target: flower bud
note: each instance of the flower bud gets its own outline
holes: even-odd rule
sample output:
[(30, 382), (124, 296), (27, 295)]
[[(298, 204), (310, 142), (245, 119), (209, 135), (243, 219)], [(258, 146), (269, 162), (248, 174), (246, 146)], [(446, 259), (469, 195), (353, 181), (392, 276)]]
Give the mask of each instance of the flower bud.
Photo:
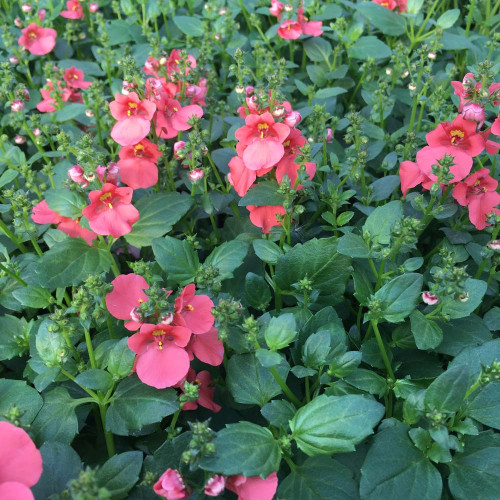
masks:
[(30, 13), (32, 10), (32, 6), (30, 4), (24, 3), (23, 5), (22, 3), (21, 9), (23, 13)]
[(13, 100), (11, 104), (11, 111), (15, 112), (19, 112), (23, 110), (25, 106), (24, 102), (21, 100)]
[(469, 299), (469, 293), (466, 291), (463, 292), (463, 293), (458, 296), (458, 300), (463, 303), (467, 302)]
[(68, 169), (68, 177), (73, 181), (79, 184), (82, 184), (86, 182), (85, 178), (84, 177), (84, 172), (83, 168), (79, 165), (77, 164)]
[(88, 109), (85, 111), (85, 115), (90, 118), (93, 117), (94, 117), (94, 112), (92, 110)]
[(471, 102), (463, 106), (462, 115), (464, 119), (479, 122), (480, 126), (484, 123), (485, 119), (485, 112), (483, 108), (479, 104)]
[(291, 128), (294, 128), (302, 119), (302, 118), (299, 112), (295, 111), (290, 111), (292, 112), (288, 112), (285, 116), (284, 122), (283, 123)]
[(9, 58), (9, 62), (12, 64), (17, 65), (19, 63), (19, 59), (15, 56), (10, 56)]
[(278, 118), (284, 115), (286, 112), (285, 108), (283, 106), (279, 105), (273, 110), (272, 115), (276, 118)]
[(422, 293), (422, 299), (425, 304), (430, 305), (436, 305), (440, 302), (439, 301), (438, 297), (434, 294), (430, 292), (427, 291)]
[(131, 310), (130, 315), (131, 320), (136, 322), (139, 323), (142, 321), (142, 316), (139, 311), (138, 308), (139, 307), (135, 307)]
[(393, 72), (392, 68), (388, 67), (387, 67), (385, 71), (385, 72), (387, 76), (391, 76)]
[(162, 56), (159, 60), (159, 64), (162, 66), (166, 65), (168, 61), (168, 59), (164, 56)]
[(183, 159), (184, 157), (184, 150), (186, 145), (185, 141), (178, 141), (174, 143), (173, 151), (174, 155), (174, 158), (179, 159)]
[(408, 89), (411, 91), (415, 91), (417, 88), (416, 84), (413, 83), (413, 82), (408, 85)]
[(225, 8), (221, 8), (219, 11), (219, 15), (221, 15), (222, 16), (227, 14), (227, 10)]
[(167, 314), (161, 318), (161, 324), (167, 325), (171, 324), (174, 318), (174, 315), (171, 313), (169, 313)]
[(26, 138), (20, 135), (16, 135), (14, 139), (14, 142), (19, 145), (21, 145), (25, 143), (26, 142)]
[(21, 90), (22, 96), (25, 101), (29, 101), (30, 99), (30, 95), (29, 91), (25, 88)]
[(201, 169), (194, 169), (189, 173), (189, 177), (192, 182), (196, 182), (200, 180), (204, 177), (204, 171)]
[(226, 482), (226, 478), (222, 475), (215, 475), (207, 481), (204, 488), (204, 493), (208, 496), (215, 497), (220, 495), (224, 491)]
[(241, 94), (245, 92), (245, 88), (242, 86), (237, 86), (235, 87), (235, 91), (237, 94)]
[(37, 14), (40, 22), (41, 22), (45, 19), (46, 15), (46, 9), (40, 9)]
[(431, 60), (435, 60), (436, 58), (436, 53), (431, 51), (431, 52), (428, 53), (428, 58)]
[(245, 89), (246, 96), (249, 97), (253, 94), (254, 90), (254, 87), (252, 86), (247, 86)]
[(220, 41), (222, 37), (221, 34), (217, 33), (215, 35), (214, 33), (214, 38), (216, 41)]
[(21, 20), (19, 20), (21, 19), (17, 17), (14, 19), (14, 23), (16, 27), (21, 28), (23, 27), (23, 24)]
[(331, 128), (327, 128), (327, 131), (326, 142), (329, 143), (332, 141), (333, 137), (333, 132)]
[(119, 167), (117, 163), (115, 162), (110, 162), (107, 167), (106, 170), (106, 182), (111, 183), (116, 185), (118, 181)]
[(402, 73), (401, 78), (403, 78), (403, 79), (408, 77), (409, 76), (409, 72), (410, 71), (406, 70)]
[(36, 128), (32, 130), (34, 137), (40, 137), (42, 134), (42, 132), (40, 128)]
[(89, 5), (89, 12), (91, 13), (95, 13), (98, 9), (98, 4), (94, 2)]
[(488, 248), (489, 248), (494, 251), (500, 251), (500, 240), (493, 240), (487, 244)]
[(285, 11), (289, 13), (293, 11), (293, 5), (289, 4), (286, 4), (284, 8)]

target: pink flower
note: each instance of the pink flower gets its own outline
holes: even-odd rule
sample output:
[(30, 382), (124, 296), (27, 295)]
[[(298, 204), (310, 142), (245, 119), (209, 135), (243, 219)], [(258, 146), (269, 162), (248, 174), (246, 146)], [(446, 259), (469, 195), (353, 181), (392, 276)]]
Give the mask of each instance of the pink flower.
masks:
[(489, 175), (490, 171), (486, 168), (482, 168), (468, 177), (465, 181), (458, 183), (453, 190), (453, 196), (460, 205), (468, 207), (470, 221), (478, 230), (482, 230), (488, 225), (486, 221), (486, 216), (491, 213), (500, 202), (500, 194), (496, 192), (498, 181), (493, 178)]
[(222, 363), (224, 354), (224, 346), (222, 341), (218, 339), (217, 329), (213, 327), (205, 333), (192, 336), (188, 345), (186, 348), (192, 359), (193, 355), (202, 362), (214, 366), (218, 366)]
[(314, 37), (320, 36), (323, 32), (322, 27), (322, 21), (310, 21), (303, 15), (304, 11), (303, 7), (297, 8), (298, 17), (298, 21), (301, 27), (304, 34), (306, 35), (310, 35)]
[(26, 139), (25, 137), (20, 135), (16, 135), (14, 138), (14, 142), (19, 145), (26, 143)]
[[(199, 396), (197, 400), (192, 402), (187, 402), (183, 405), (182, 410), (196, 410), (199, 405), (216, 413), (221, 410), (221, 406), (213, 402), (213, 398), (215, 391), (215, 387), (211, 386), (212, 383), (209, 371), (204, 370), (196, 374), (195, 370), (190, 368), (186, 377), (185, 380), (190, 383), (195, 383), (198, 387), (198, 394)], [(183, 394), (184, 379), (178, 385), (181, 389)]]
[(398, 5), (399, 11), (402, 12), (402, 13), (407, 11), (407, 0), (396, 0), (396, 2)]
[(20, 100), (15, 100), (11, 102), (11, 111), (15, 112), (19, 112), (23, 110), (25, 108), (25, 104), (24, 101)]
[(88, 180), (85, 177), (83, 168), (79, 165), (75, 165), (68, 169), (68, 177), (73, 181), (76, 183), (81, 184), (83, 188), (87, 187), (89, 184)]
[(30, 4), (24, 3), (23, 5), (22, 3), (21, 9), (23, 13), (30, 13), (32, 10), (32, 6)]
[(440, 302), (439, 301), (438, 297), (434, 294), (430, 292), (427, 291), (422, 293), (422, 299), (425, 304), (430, 305), (436, 305)]
[(61, 81), (56, 81), (56, 88), (54, 88), (53, 82), (47, 80), (46, 86), (39, 91), (44, 99), (37, 104), (37, 109), (41, 112), (52, 112), (56, 110), (56, 100), (54, 95), (56, 91), (63, 102), (66, 102), (70, 100), (74, 102), (82, 102), (81, 94), (74, 91), (73, 89), (61, 87)]
[(395, 0), (372, 0), (373, 2), (386, 8), (390, 10), (394, 10), (398, 5)]
[(69, 87), (77, 89), (85, 89), (89, 88), (92, 83), (88, 81), (84, 81), (84, 72), (80, 70), (73, 66), (70, 68), (66, 69), (64, 75), (64, 79), (68, 86)]
[(46, 16), (46, 9), (40, 9), (37, 13), (38, 18), (41, 23), (45, 18)]
[(188, 499), (192, 491), (184, 483), (183, 478), (177, 470), (168, 468), (161, 476), (153, 488), (156, 494), (165, 498), (168, 500)]
[(298, 21), (290, 20), (285, 20), (279, 27), (277, 31), (278, 34), (281, 38), (291, 40), (298, 39), (302, 34), (302, 27)]
[(496, 252), (500, 251), (500, 240), (494, 240), (489, 242), (488, 241), (487, 247)]
[(33, 23), (32, 23), (22, 30), (22, 36), (18, 39), (18, 43), (26, 48), (32, 55), (45, 55), (52, 51), (55, 46), (55, 40), (57, 36), (57, 32), (53, 29), (49, 28), (44, 28)]
[(120, 168), (118, 164), (114, 162), (110, 162), (108, 166), (97, 165), (96, 170), (99, 180), (104, 183), (110, 183), (116, 185), (118, 184), (118, 175), (120, 172)]
[(114, 141), (123, 146), (127, 146), (136, 144), (146, 137), (150, 130), (151, 122), (157, 106), (149, 100), (140, 100), (134, 91), (125, 96), (118, 93), (115, 96), (115, 100), (109, 104), (111, 114), (118, 121), (113, 127), (110, 134)]
[(172, 138), (177, 136), (178, 132), (188, 130), (192, 127), (188, 123), (192, 116), (200, 118), (203, 116), (203, 109), (197, 105), (190, 105), (182, 107), (179, 101), (166, 97), (163, 109), (159, 109), (156, 115), (155, 120), (156, 132), (159, 137), (167, 139)]
[(290, 132), (290, 128), (284, 124), (276, 122), (269, 112), (266, 112), (261, 115), (248, 115), (245, 119), (245, 126), (244, 126), (235, 131), (235, 136), (239, 141), (236, 147), (238, 155), (243, 159), (246, 168), (257, 171), (263, 169), (273, 167), (284, 155), (284, 147), (282, 143), (286, 140)]
[(197, 182), (203, 178), (204, 177), (204, 173), (203, 169), (194, 169), (189, 172), (189, 179), (193, 182)]
[(93, 240), (97, 238), (97, 234), (81, 226), (79, 219), (72, 219), (68, 217), (61, 216), (56, 212), (50, 209), (46, 201), (42, 200), (33, 207), (31, 217), (34, 222), (38, 224), (57, 224), (57, 228), (69, 236), (74, 238), (79, 237), (83, 238), (89, 245), (92, 245)]
[[(179, 49), (173, 49), (170, 54), (168, 60), (166, 61), (167, 69), (167, 74), (170, 78), (175, 73), (179, 72), (180, 70), (181, 54)], [(196, 68), (197, 64), (196, 59), (192, 55), (188, 54), (186, 60), (186, 67), (184, 72), (187, 76), (189, 74), (190, 70)]]
[(91, 13), (95, 13), (98, 9), (98, 4), (94, 2), (89, 5), (89, 12)]
[(293, 128), (302, 120), (302, 118), (299, 112), (295, 111), (291, 111), (286, 114), (283, 123), (288, 126), (288, 127)]
[(479, 104), (475, 103), (470, 103), (463, 106), (462, 115), (466, 121), (468, 120), (477, 122), (479, 127), (481, 127), (485, 120), (485, 112), (483, 108)]
[(189, 356), (185, 348), (191, 336), (190, 330), (182, 326), (174, 326), (162, 324), (143, 324), (139, 332), (129, 337), (128, 342), (129, 348), (137, 355), (134, 365), (134, 370), (142, 382), (153, 387), (160, 389), (174, 386), (187, 375), (190, 364)]
[(100, 190), (90, 191), (89, 196), (91, 203), (82, 210), (83, 215), (89, 220), (89, 225), (97, 234), (106, 235), (112, 235), (115, 239), (132, 231), (132, 226), (139, 218), (139, 212), (131, 203), (133, 191), (130, 187), (117, 187), (113, 184), (109, 183), (105, 183)]
[(238, 495), (238, 500), (272, 500), (276, 491), (278, 484), (278, 480), (276, 472), (272, 472), (267, 478), (263, 479), (257, 476), (255, 477), (245, 477), (241, 475), (237, 475), (229, 477), (226, 484), (226, 488)]
[(146, 139), (142, 139), (137, 145), (122, 147), (119, 153), (120, 160), (118, 161), (118, 165), (120, 172), (121, 181), (134, 189), (147, 188), (156, 185), (158, 178), (158, 169), (156, 165), (159, 158), (162, 154), (158, 151), (158, 146)]
[(175, 323), (188, 327), (193, 334), (202, 334), (208, 332), (214, 324), (214, 318), (211, 311), (214, 305), (211, 299), (206, 295), (195, 295), (195, 284), (188, 284), (182, 291), (179, 297), (175, 299)]
[(141, 325), (141, 319), (137, 310), (142, 303), (148, 301), (148, 296), (143, 292), (150, 287), (142, 276), (131, 273), (119, 275), (111, 283), (114, 289), (105, 297), (106, 306), (110, 314), (117, 319), (126, 320), (125, 326), (129, 331), (137, 330)]
[(473, 161), (471, 156), (459, 148), (451, 146), (432, 147), (427, 146), (418, 151), (416, 157), (417, 162), (406, 161), (402, 162), (400, 169), (401, 187), (404, 197), (409, 189), (421, 184), (424, 189), (430, 189), (431, 185), (437, 181), (437, 177), (432, 172), (433, 165), (438, 165), (438, 160), (442, 159), (445, 155), (452, 156), (454, 161), (454, 165), (450, 167), (450, 173), (454, 175), (450, 183), (457, 183), (466, 177), (471, 170)]
[(255, 181), (258, 176), (266, 175), (273, 167), (261, 169), (256, 171), (248, 168), (239, 156), (235, 156), (230, 160), (228, 165), (230, 170), (230, 174), (228, 174), (228, 179), (230, 183), (235, 189), (239, 196), (244, 196)]
[(222, 475), (215, 475), (207, 481), (205, 485), (204, 492), (207, 496), (215, 497), (220, 495), (224, 491), (226, 482), (226, 478)]
[(185, 95), (190, 98), (191, 104), (199, 104), (203, 106), (206, 106), (205, 97), (209, 87), (205, 86), (200, 86), (192, 84), (186, 86)]
[(68, 0), (66, 3), (67, 10), (61, 12), (61, 16), (65, 18), (74, 20), (79, 19), (84, 19), (84, 14), (82, 6), (78, 0)]
[(42, 458), (40, 453), (27, 433), (23, 429), (3, 420), (0, 424), (0, 441), (2, 445), (0, 449), (0, 498), (7, 500), (32, 500), (34, 497), (30, 490), (38, 481), (42, 473)]
[(284, 4), (276, 0), (271, 0), (271, 6), (269, 9), (270, 14), (277, 18), (279, 22), (281, 17), (281, 13), (284, 8)]
[(250, 221), (256, 226), (262, 228), (262, 233), (269, 233), (271, 228), (275, 226), (281, 226), (281, 222), (276, 217), (278, 214), (283, 215), (287, 214), (283, 206), (249, 206), (245, 207), (250, 211)]
[(460, 115), (454, 119), (452, 123), (446, 122), (440, 123), (435, 130), (429, 132), (426, 136), (427, 143), (432, 147), (452, 145), (451, 146), (462, 149), (473, 157), (478, 155), (485, 149), (485, 142), (481, 134), (476, 132), (476, 123), (468, 120)]
[(182, 158), (181, 157), (179, 154), (179, 151), (183, 151), (184, 150), (186, 145), (185, 141), (177, 141), (174, 143), (173, 150), (174, 158), (178, 159), (183, 159), (184, 158), (184, 154), (182, 154)]
[(490, 130), (491, 130), (492, 133), (498, 136), (500, 136), (500, 117), (499, 117), (497, 118), (496, 118), (492, 125)]

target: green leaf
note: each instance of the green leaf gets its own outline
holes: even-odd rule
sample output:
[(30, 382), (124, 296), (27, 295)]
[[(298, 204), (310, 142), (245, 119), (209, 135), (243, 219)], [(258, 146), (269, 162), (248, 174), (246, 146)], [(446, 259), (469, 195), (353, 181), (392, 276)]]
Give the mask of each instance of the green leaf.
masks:
[(76, 377), (75, 381), (80, 385), (89, 389), (94, 390), (107, 391), (111, 387), (112, 383), (112, 377), (107, 371), (99, 369), (90, 369), (86, 371), (81, 373)]
[(272, 265), (276, 264), (280, 256), (283, 255), (283, 250), (275, 243), (271, 241), (262, 239), (257, 239), (253, 241), (253, 247), (256, 254), (261, 260), (267, 263)]
[(375, 293), (374, 298), (380, 301), (381, 305), (381, 310), (380, 317), (383, 317), (387, 322), (396, 323), (402, 321), (416, 308), (418, 299), (421, 292), (423, 281), (423, 275), (415, 273), (407, 273), (393, 279)]
[(55, 441), (67, 444), (69, 445), (78, 431), (78, 420), (75, 411), (75, 407), (79, 402), (71, 397), (66, 388), (60, 386), (52, 390), (44, 395), (44, 402), (43, 406), (33, 422), (32, 429), (35, 441), (40, 444), (46, 441)]
[(181, 285), (185, 285), (192, 282), (199, 269), (199, 261), (197, 253), (187, 240), (180, 240), (168, 236), (162, 239), (155, 239), (152, 243), (153, 252), (159, 265), (167, 274), (169, 279), (175, 280)]
[(184, 34), (195, 37), (199, 37), (203, 36), (204, 31), (202, 22), (199, 18), (188, 16), (174, 16), (173, 20), (176, 25)]
[(330, 457), (324, 456), (309, 457), (302, 465), (296, 466), (284, 480), (280, 482), (277, 494), (277, 499), (296, 500), (359, 500), (358, 488), (352, 473), (348, 468)]
[(40, 447), (40, 452), (42, 457), (43, 469), (42, 475), (36, 485), (31, 488), (32, 492), (36, 498), (48, 499), (51, 495), (60, 493), (65, 490), (69, 481), (77, 478), (82, 466), (80, 458), (71, 446), (62, 443), (54, 442), (46, 442)]
[(451, 472), (448, 481), (449, 487), (454, 499), (459, 500), (498, 500), (498, 486), (500, 482), (500, 435), (489, 430), (476, 436), (466, 436), (464, 442), (464, 452), (455, 454), (449, 466)]
[(261, 414), (269, 421), (272, 426), (279, 427), (288, 428), (289, 422), (293, 417), (296, 411), (296, 409), (293, 404), (285, 400), (272, 400), (272, 401), (263, 406), (261, 410)]
[(373, 433), (373, 429), (384, 415), (385, 410), (383, 406), (371, 398), (359, 395), (333, 396), (321, 395), (306, 405), (299, 409), (290, 423), (293, 438), (301, 450), (311, 456), (322, 454), (342, 453), (354, 451), (356, 445)]
[(265, 311), (272, 298), (269, 286), (263, 277), (251, 272), (248, 272), (245, 278), (245, 297), (250, 305), (251, 307)]
[(417, 14), (421, 9), (423, 5), (424, 1), (425, 0), (408, 0), (407, 5), (407, 9), (409, 14)]
[(86, 202), (77, 192), (66, 189), (51, 189), (46, 191), (44, 195), (48, 205), (51, 210), (55, 211), (60, 215), (74, 219), (82, 216), (82, 209), (86, 206)]
[(453, 356), (457, 356), (462, 351), (467, 348), (479, 346), (492, 339), (492, 334), (481, 318), (473, 314), (467, 317), (450, 321), (445, 323), (439, 323), (443, 333), (443, 340), (435, 351)]
[(363, 233), (366, 232), (370, 233), (371, 241), (374, 242), (385, 245), (390, 243), (393, 226), (403, 218), (403, 210), (402, 203), (398, 200), (396, 200), (377, 207), (368, 217), (363, 227)]
[(278, 194), (278, 184), (273, 181), (265, 181), (259, 183), (250, 189), (244, 197), (239, 200), (239, 206), (246, 206), (250, 205), (259, 206), (276, 206), (283, 205), (284, 199), (284, 195)]
[(136, 204), (136, 208), (139, 210), (140, 216), (139, 220), (134, 224), (131, 232), (125, 235), (127, 242), (137, 247), (150, 246), (154, 238), (158, 238), (171, 231), (173, 225), (179, 221), (188, 211), (192, 207), (193, 200), (191, 196), (185, 194), (175, 193), (166, 193), (142, 197)]
[(165, 417), (172, 414), (178, 409), (177, 396), (176, 391), (170, 388), (161, 390), (145, 385), (134, 375), (123, 380), (119, 383), (114, 395), (113, 399), (106, 413), (106, 428), (115, 434), (122, 435), (127, 435), (140, 430), (147, 425), (159, 422)]
[(357, 10), (362, 14), (376, 27), (384, 34), (392, 36), (398, 36), (406, 33), (406, 19), (402, 16), (378, 4), (365, 2), (356, 6)]
[(133, 365), (135, 358), (135, 354), (128, 346), (128, 338), (126, 337), (119, 340), (112, 348), (109, 354), (107, 368), (115, 380), (119, 380), (129, 375), (132, 371)]
[(290, 312), (279, 316), (279, 317), (272, 317), (265, 330), (265, 340), (270, 350), (278, 350), (288, 346), (292, 342), (294, 341), (297, 334), (297, 330), (295, 318)]
[(303, 45), (307, 56), (309, 59), (315, 62), (329, 62), (329, 57), (332, 53), (332, 47), (330, 43), (326, 40), (320, 37), (313, 37), (305, 41)]
[(139, 479), (139, 474), (141, 470), (143, 458), (143, 453), (140, 451), (130, 451), (111, 457), (97, 472), (96, 477), (99, 487), (106, 488), (113, 498), (119, 497), (124, 499), (124, 495), (135, 485)]
[(224, 243), (214, 249), (206, 259), (204, 263), (205, 266), (212, 266), (218, 269), (219, 273), (218, 279), (223, 280), (228, 279), (233, 277), (233, 271), (242, 265), (245, 258), (248, 252), (248, 243), (241, 240), (233, 240)]
[(64, 338), (59, 331), (54, 331), (48, 328), (51, 324), (50, 319), (45, 319), (39, 327), (36, 336), (36, 351), (47, 367), (55, 367), (59, 366), (61, 359), (67, 355), (67, 350), (68, 348)]
[(445, 29), (451, 28), (455, 23), (458, 19), (460, 15), (460, 9), (453, 9), (445, 12), (439, 17), (436, 23), (440, 28)]
[(13, 181), (19, 175), (18, 171), (11, 169), (9, 169), (2, 173), (0, 177), (0, 188), (1, 188)]
[(461, 367), (457, 366), (448, 369), (434, 380), (426, 390), (424, 400), (426, 407), (432, 410), (447, 412), (456, 412), (462, 405), (469, 386), (468, 375), (467, 371)]
[(434, 349), (443, 341), (443, 333), (441, 329), (435, 321), (431, 319), (427, 319), (425, 315), (417, 309), (410, 314), (411, 329), (417, 348), (423, 350)]
[(496, 306), (487, 311), (483, 318), (483, 319), (489, 330), (493, 332), (493, 331), (500, 330), (500, 308)]
[[(345, 381), (357, 388), (368, 393), (382, 397), (387, 393), (387, 383), (385, 379), (373, 371), (365, 369), (359, 368), (354, 371), (345, 377)], [(357, 354), (359, 352), (353, 351)]]
[(303, 349), (302, 363), (307, 367), (316, 369), (325, 364), (325, 362), (330, 350), (331, 341), (330, 332), (327, 330), (322, 330), (309, 336), (305, 342)]
[(354, 258), (368, 258), (370, 254), (370, 251), (368, 247), (362, 237), (358, 235), (351, 232), (345, 234), (339, 239), (337, 251), (341, 254)]
[(443, 299), (442, 306), (442, 313), (448, 315), (452, 319), (462, 318), (470, 315), (481, 304), (483, 296), (485, 295), (487, 288), (487, 283), (484, 281), (470, 278), (465, 281), (465, 290), (468, 294), (468, 300), (464, 302), (457, 300), (452, 296), (448, 296)]
[(91, 75), (94, 76), (104, 76), (105, 72), (101, 69), (97, 63), (89, 61), (85, 61), (74, 59), (66, 59), (62, 60), (59, 60), (57, 64), (59, 68), (66, 69), (70, 68), (73, 66), (83, 71), (85, 76)]
[(78, 285), (89, 276), (105, 272), (110, 268), (112, 257), (108, 251), (90, 246), (81, 238), (71, 238), (57, 243), (41, 257), (36, 265), (35, 270), (39, 280), (47, 288), (51, 288), (66, 287), (72, 285)]
[(270, 367), (279, 365), (282, 361), (283, 357), (279, 353), (275, 352), (265, 349), (258, 349), (255, 353), (258, 360), (260, 364), (264, 367)]
[(22, 354), (24, 350), (22, 343), (16, 340), (23, 338), (24, 329), (28, 326), (24, 318), (18, 318), (10, 315), (0, 316), (0, 361), (8, 360)]
[(350, 58), (365, 60), (369, 58), (380, 59), (387, 58), (392, 55), (391, 49), (383, 42), (374, 36), (363, 36), (356, 41), (348, 50), (348, 54)]
[[(265, 405), (268, 401), (282, 392), (280, 387), (270, 372), (268, 368), (263, 367), (256, 358), (254, 354), (244, 354), (240, 355), (233, 355), (230, 359), (227, 366), (227, 385), (236, 402), (246, 404), (255, 404), (261, 407)], [(286, 380), (290, 368), (284, 364), (276, 367), (282, 379)]]
[(500, 382), (490, 382), (479, 391), (477, 393), (473, 393), (470, 398), (471, 400), (467, 407), (466, 414), (485, 425), (496, 429), (500, 429)]
[(268, 429), (249, 422), (241, 422), (234, 424), (230, 424), (218, 432), (213, 442), (216, 449), (215, 454), (202, 459), (200, 466), (205, 470), (216, 472), (226, 475), (234, 475), (241, 474), (247, 477), (258, 476), (264, 478), (273, 472), (279, 469), (281, 458), (281, 451), (278, 443)]
[(88, 108), (88, 106), (84, 104), (80, 103), (66, 103), (63, 107), (56, 112), (56, 121), (62, 122), (77, 118), (78, 116), (83, 115)]
[(33, 388), (27, 385), (25, 381), (19, 380), (4, 379), (0, 379), (0, 421), (3, 420), (1, 416), (6, 414), (15, 407), (21, 411), (22, 415), (19, 420), (23, 426), (29, 426), (37, 415), (42, 406), (43, 402), (42, 398), (38, 392)]
[(26, 307), (37, 308), (45, 308), (50, 305), (54, 301), (49, 291), (43, 288), (36, 286), (28, 286), (26, 287), (20, 288), (13, 291), (12, 294), (22, 305)]
[(319, 99), (326, 99), (335, 97), (339, 95), (347, 92), (347, 89), (340, 87), (333, 87), (329, 88), (323, 88), (319, 90), (315, 93), (314, 98)]
[(314, 239), (302, 244), (297, 244), (284, 255), (279, 258), (274, 278), (280, 290), (291, 290), (293, 284), (306, 277), (312, 282), (312, 288), (318, 290), (324, 301), (331, 305), (339, 303), (342, 299), (351, 269), (350, 265), (351, 259), (337, 252), (337, 243), (336, 238)]
[(367, 454), (361, 469), (360, 493), (363, 500), (437, 500), (441, 500), (442, 482), (441, 475), (421, 451), (414, 446), (408, 435), (409, 427), (393, 418), (383, 422)]

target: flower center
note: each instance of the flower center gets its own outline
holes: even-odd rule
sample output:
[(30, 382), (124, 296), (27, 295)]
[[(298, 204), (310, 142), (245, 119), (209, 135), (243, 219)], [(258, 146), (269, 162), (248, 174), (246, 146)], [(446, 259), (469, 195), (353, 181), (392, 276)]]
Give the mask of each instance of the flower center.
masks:
[(457, 144), (461, 142), (465, 135), (463, 131), (458, 129), (457, 129), (450, 131), (451, 140), (452, 144)]
[(190, 311), (193, 311), (194, 309), (194, 307), (190, 304), (189, 304), (185, 306), (185, 310), (186, 309)]
[(138, 107), (137, 103), (131, 102), (129, 102), (128, 105), (129, 109), (130, 108), (127, 112), (127, 115), (130, 116), (133, 114), (135, 115), (137, 111), (137, 107)]
[(257, 126), (258, 131), (260, 131), (260, 135), (261, 139), (265, 137), (264, 136), (269, 128), (269, 125), (265, 123), (259, 123)]
[(108, 192), (101, 195), (99, 199), (111, 209), (113, 208), (113, 207), (112, 203), (108, 202), (105, 201), (113, 196), (112, 195), (110, 192)]
[(28, 34), (28, 38), (33, 39), (33, 40), (38, 38), (38, 35), (36, 33), (32, 32), (31, 32), (29, 33)]
[(145, 149), (143, 145), (142, 144), (138, 144), (134, 146), (134, 152), (135, 156), (143, 156), (144, 149)]

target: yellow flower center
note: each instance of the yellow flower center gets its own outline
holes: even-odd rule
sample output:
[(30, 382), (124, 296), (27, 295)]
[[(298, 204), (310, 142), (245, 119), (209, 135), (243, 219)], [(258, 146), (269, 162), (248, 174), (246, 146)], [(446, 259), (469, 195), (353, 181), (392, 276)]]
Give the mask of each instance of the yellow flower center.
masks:
[(450, 131), (451, 140), (452, 144), (454, 144), (464, 138), (465, 135), (463, 131), (458, 129), (457, 129)]

